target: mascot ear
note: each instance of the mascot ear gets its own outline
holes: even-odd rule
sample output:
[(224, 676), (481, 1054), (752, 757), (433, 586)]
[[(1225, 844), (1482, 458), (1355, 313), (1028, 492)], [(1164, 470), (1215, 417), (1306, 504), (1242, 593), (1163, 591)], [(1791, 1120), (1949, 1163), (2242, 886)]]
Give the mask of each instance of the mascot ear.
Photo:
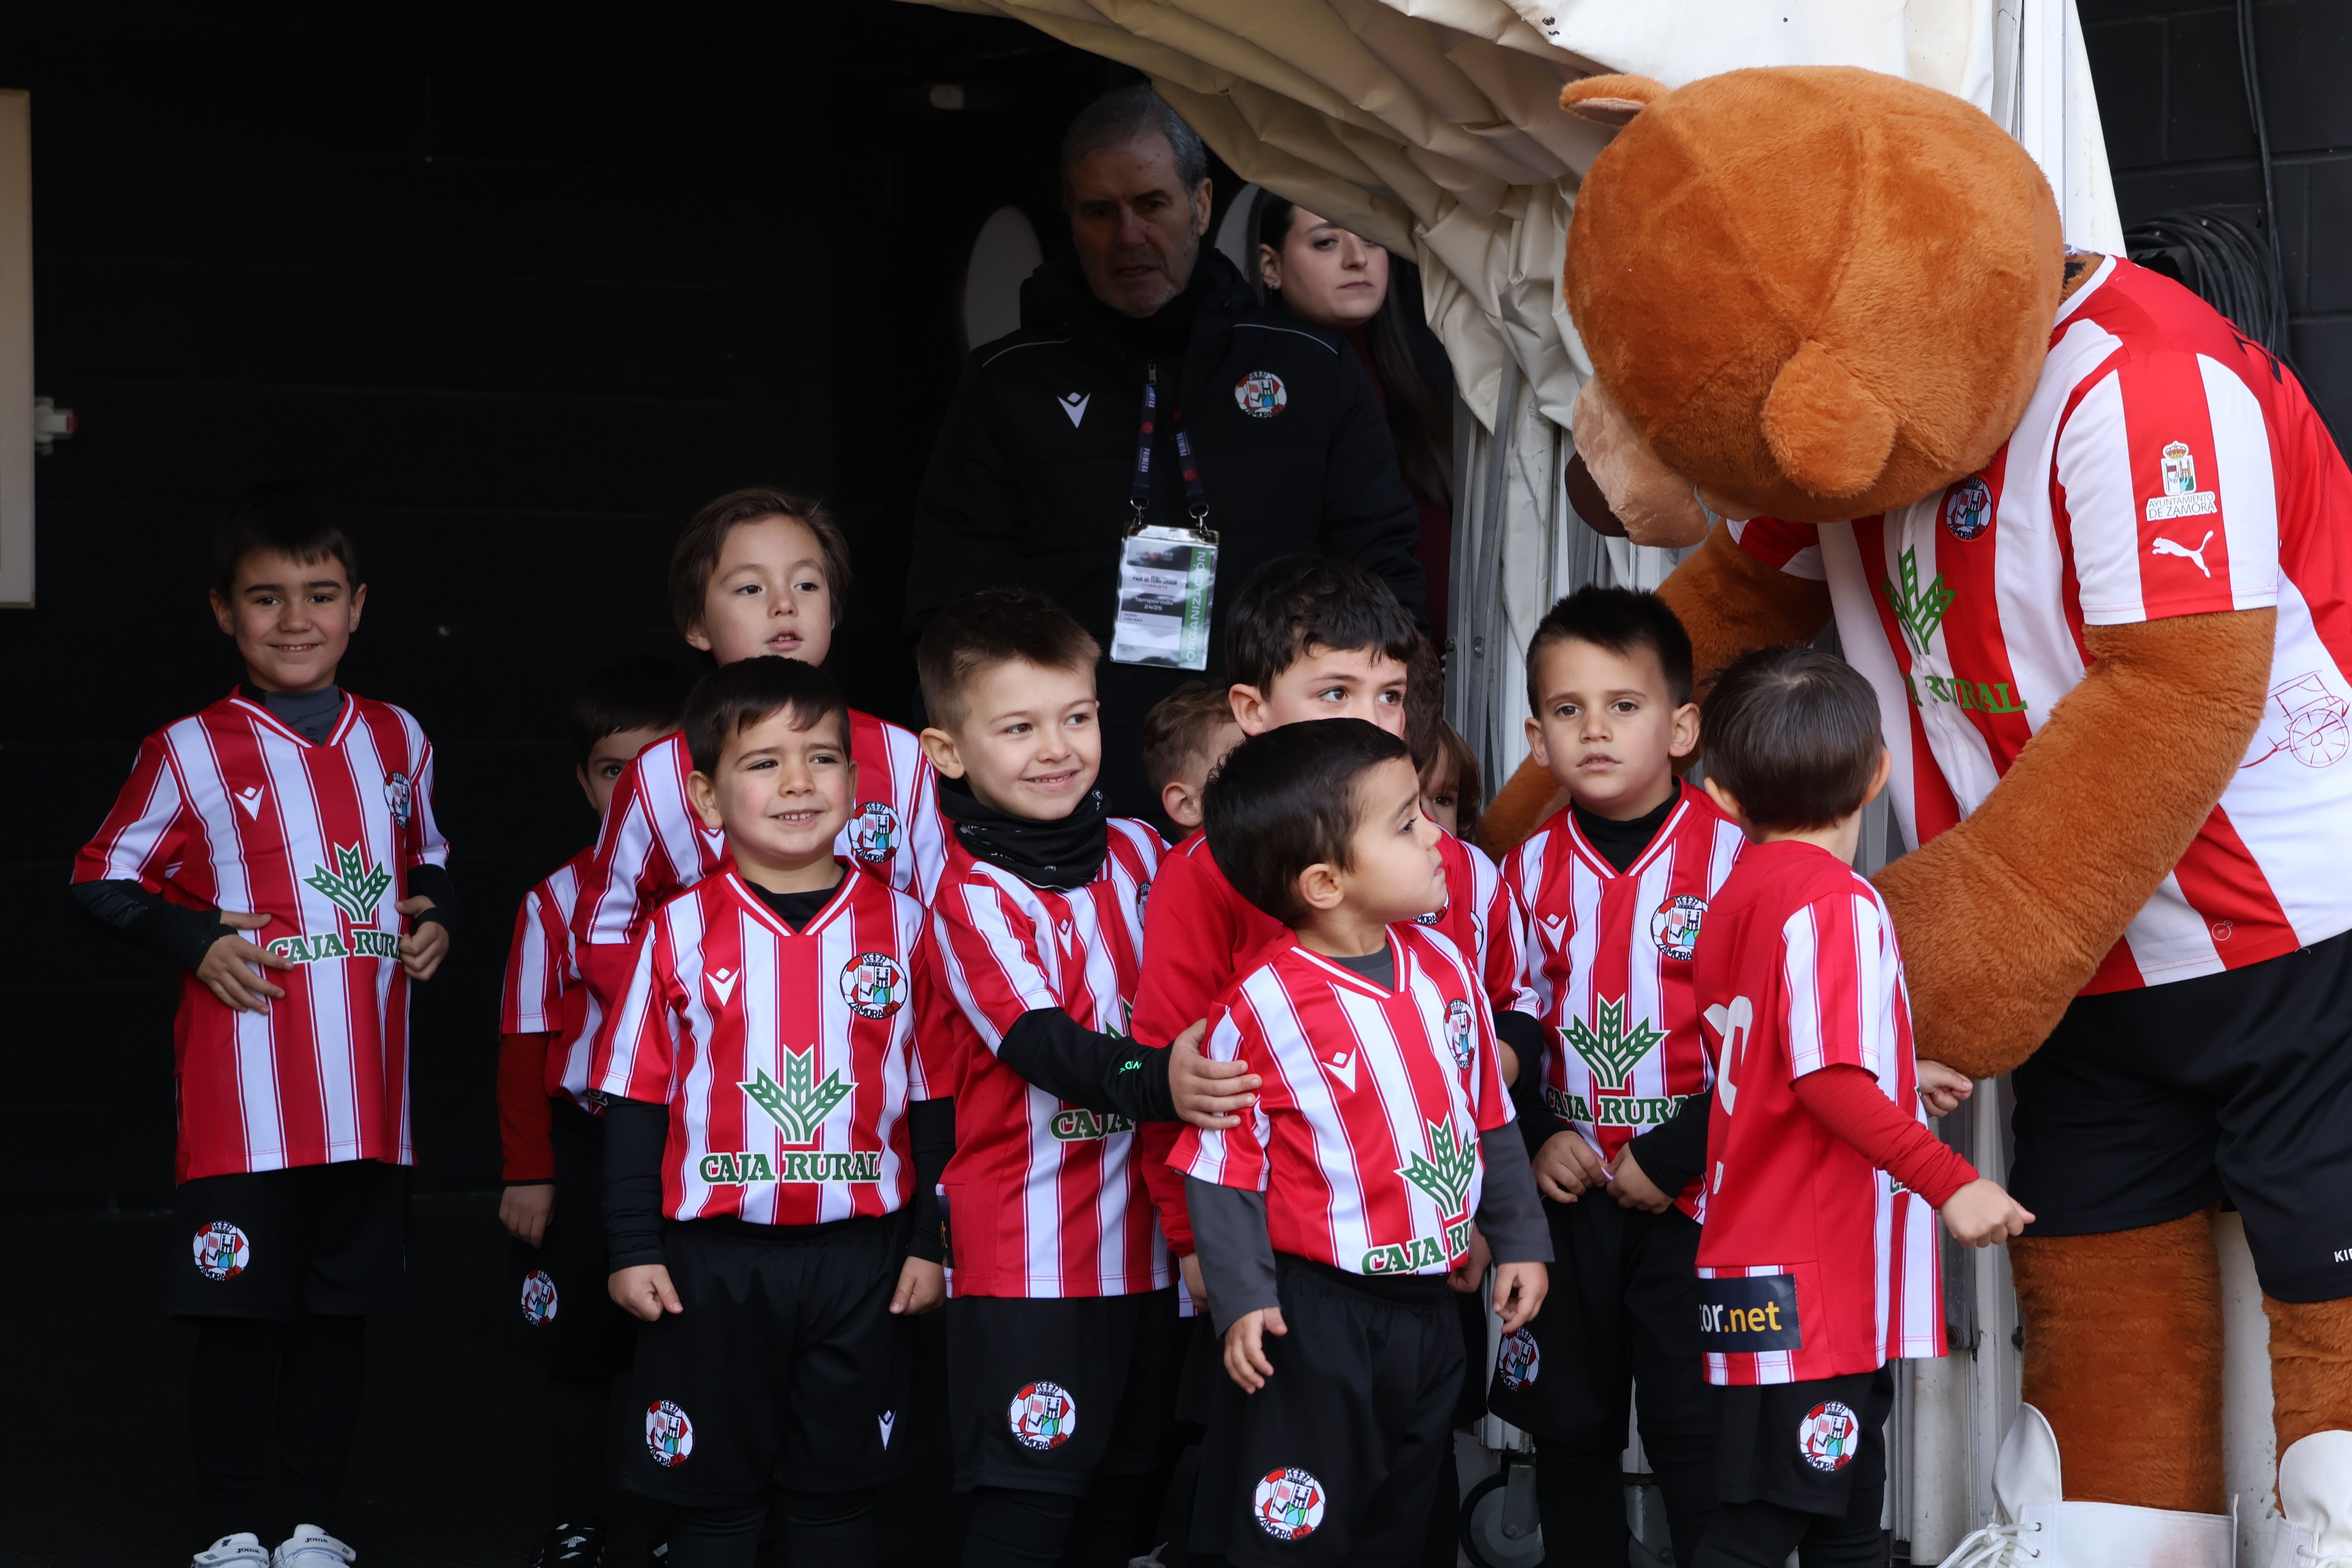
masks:
[(1762, 406), (1761, 426), (1769, 448), (1786, 475), (1807, 492), (1824, 499), (1858, 495), (1880, 475), (1893, 448), (1896, 427), (1895, 416), (1818, 343), (1808, 340), (1780, 369)]
[(1670, 89), (1654, 79), (1636, 75), (1599, 75), (1580, 79), (1564, 87), (1559, 99), (1560, 107), (1586, 120), (1610, 126), (1624, 126), (1649, 103), (1664, 95)]

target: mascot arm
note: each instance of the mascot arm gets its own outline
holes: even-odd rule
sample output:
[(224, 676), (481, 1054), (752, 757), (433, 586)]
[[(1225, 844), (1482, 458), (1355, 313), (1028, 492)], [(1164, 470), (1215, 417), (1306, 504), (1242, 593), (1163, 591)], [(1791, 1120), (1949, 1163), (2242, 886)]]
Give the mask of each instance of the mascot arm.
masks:
[[(1657, 590), (1682, 621), (1691, 638), (1702, 691), (1710, 674), (1748, 649), (1787, 643), (1810, 643), (1829, 624), (1832, 611), (1825, 584), (1790, 575), (1755, 559), (1743, 550), (1720, 524)], [(1480, 845), (1498, 860), (1559, 807), (1563, 798), (1549, 773), (1528, 758), (1489, 805), (1480, 820)]]
[(2084, 629), (2093, 662), (1985, 801), (1959, 825), (1887, 867), (1875, 878), (1901, 939), (1918, 1054), (1982, 1079), (2011, 1070), (2038, 1047), (2205, 823), (2245, 755), (2262, 717), (2271, 669), (2274, 611), (2263, 608)]

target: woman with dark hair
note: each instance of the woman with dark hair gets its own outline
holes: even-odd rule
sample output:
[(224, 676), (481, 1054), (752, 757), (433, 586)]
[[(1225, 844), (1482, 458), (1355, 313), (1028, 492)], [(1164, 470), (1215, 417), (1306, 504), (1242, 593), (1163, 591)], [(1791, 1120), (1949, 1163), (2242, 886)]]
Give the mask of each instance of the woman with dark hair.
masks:
[[(1263, 300), (1348, 338), (1382, 402), (1408, 492), (1419, 514), (1418, 556), (1427, 579), (1426, 617), (1439, 648), (1446, 645), (1453, 477), (1452, 375), (1443, 350), (1423, 322), (1416, 298), (1417, 270), (1410, 262), (1394, 261), (1387, 250), (1270, 192), (1259, 192), (1252, 228), (1258, 244), (1257, 288)], [(1391, 289), (1392, 272), (1401, 287)]]

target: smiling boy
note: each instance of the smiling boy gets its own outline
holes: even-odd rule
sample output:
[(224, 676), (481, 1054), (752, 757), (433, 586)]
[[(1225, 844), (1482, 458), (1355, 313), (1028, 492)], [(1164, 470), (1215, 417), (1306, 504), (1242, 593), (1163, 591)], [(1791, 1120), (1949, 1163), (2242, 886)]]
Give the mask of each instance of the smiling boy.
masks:
[(730, 864), (657, 910), (635, 946), (627, 987), (596, 1038), (589, 1078), (607, 1101), (605, 1225), (612, 1299), (643, 1321), (634, 1376), (645, 1432), (623, 1469), (625, 1485), (674, 1506), (667, 1540), (679, 1568), (751, 1568), (772, 1506), (788, 1560), (863, 1568), (875, 1561), (873, 1489), (902, 1466), (912, 1350), (907, 1318), (937, 1307), (944, 1293), (929, 1169), (912, 1125), (929, 1098), (929, 1060), (916, 1046), (923, 913), (914, 900), (845, 866), (835, 847), (858, 791), (848, 710), (831, 679), (801, 661), (761, 657), (728, 665), (696, 686), (682, 731), (695, 767), (686, 784), (700, 823), (723, 834)]
[[(168, 956), (186, 970), (173, 1030), (179, 1121), (177, 1215), (166, 1310), (199, 1322), (191, 1378), (201, 1416), (194, 1430), (199, 1506), (212, 1546), (194, 1557), (198, 1568), (340, 1568), (357, 1555), (319, 1522), (333, 1521), (361, 1404), (364, 1314), (405, 1304), (408, 1177), (407, 985), (432, 977), (448, 951), (446, 847), (433, 818), (433, 748), (408, 712), (339, 689), (335, 676), (367, 599), (352, 534), (319, 495), (295, 486), (269, 486), (248, 494), (215, 531), (211, 608), (245, 663), (245, 679), (231, 695), (148, 736), (107, 820), (76, 859), (73, 893), (86, 912), (119, 935)], [(263, 1499), (265, 1463), (274, 1447), (283, 1484), (274, 1510)]]

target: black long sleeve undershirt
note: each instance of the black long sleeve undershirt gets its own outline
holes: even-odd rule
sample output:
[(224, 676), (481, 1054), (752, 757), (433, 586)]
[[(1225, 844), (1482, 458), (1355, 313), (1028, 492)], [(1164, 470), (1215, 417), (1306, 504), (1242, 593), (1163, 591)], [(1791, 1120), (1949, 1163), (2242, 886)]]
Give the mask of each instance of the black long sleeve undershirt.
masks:
[(1674, 1115), (1658, 1127), (1632, 1140), (1628, 1146), (1645, 1178), (1668, 1195), (1679, 1194), (1706, 1170), (1707, 1129), (1712, 1102), (1712, 1089), (1688, 1097)]
[(668, 1105), (612, 1098), (604, 1107), (605, 1224), (609, 1269), (666, 1262), (661, 1240), (662, 1209), (662, 1163), (669, 1124)]
[(910, 1255), (932, 1262), (943, 1262), (946, 1257), (938, 1197), (938, 1182), (955, 1149), (955, 1104), (950, 1098), (913, 1102), (908, 1108), (910, 1149), (914, 1169), (915, 1189), (911, 1205), (913, 1226), (909, 1246)]
[(1029, 1082), (1067, 1102), (1098, 1113), (1118, 1113), (1135, 1122), (1172, 1121), (1176, 1116), (1169, 1078), (1171, 1050), (1145, 1047), (1129, 1038), (1085, 1028), (1059, 1008), (1037, 1008), (1023, 1014), (1004, 1034), (996, 1057)]
[[(246, 935), (219, 920), (217, 910), (174, 904), (133, 879), (112, 879), (74, 883), (69, 889), (83, 915), (114, 935), (167, 957), (192, 973), (199, 968), (214, 943), (226, 935)], [(432, 898), (435, 906), (414, 919), (417, 926), (437, 921), (455, 934), (455, 888), (446, 868), (427, 864), (412, 868), (407, 874), (407, 895)]]

